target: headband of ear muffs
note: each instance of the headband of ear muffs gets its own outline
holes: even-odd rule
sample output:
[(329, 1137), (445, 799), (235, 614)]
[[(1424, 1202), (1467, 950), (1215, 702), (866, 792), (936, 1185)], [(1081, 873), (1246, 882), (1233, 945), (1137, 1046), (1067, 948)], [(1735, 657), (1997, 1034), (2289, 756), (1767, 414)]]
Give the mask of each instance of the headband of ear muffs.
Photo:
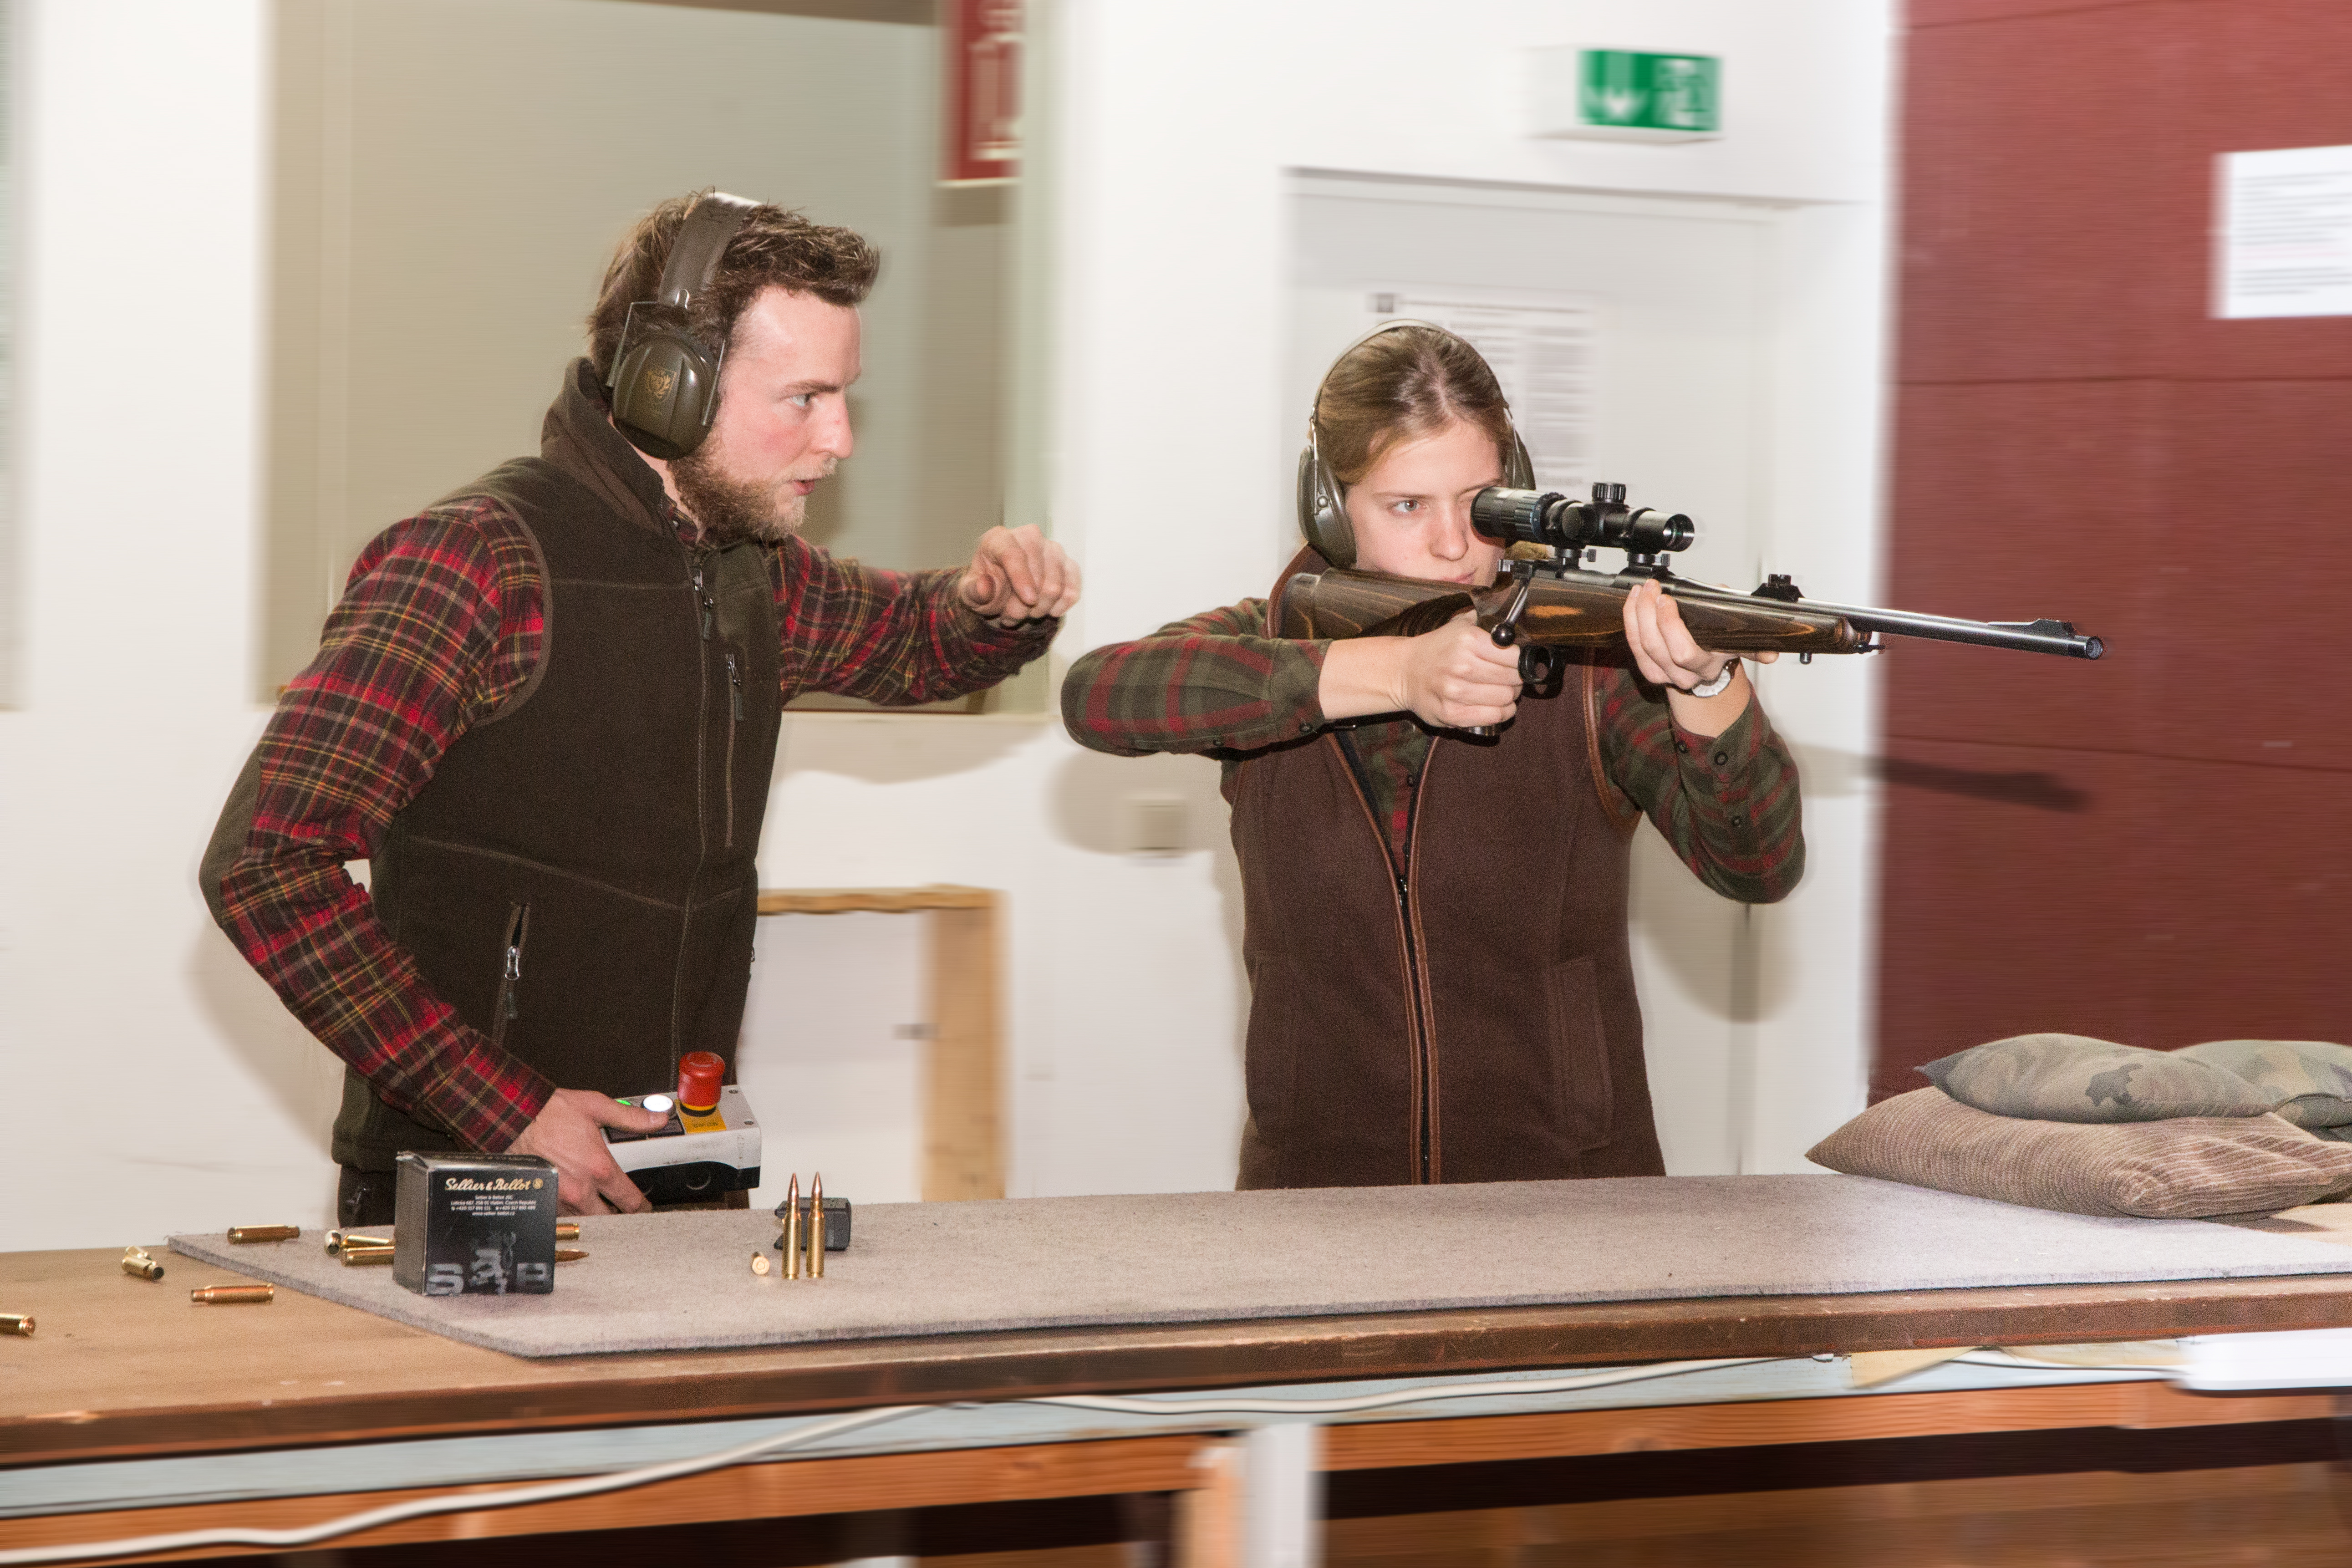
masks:
[[(1344, 568), (1353, 566), (1358, 553), (1352, 526), (1344, 507), (1345, 488), (1339, 484), (1319, 450), (1319, 403), (1330, 373), (1328, 369), (1310, 406), (1308, 442), (1301, 450), (1297, 468), (1296, 504), (1299, 525), (1307, 542), (1331, 566)], [(1513, 423), (1505, 457), (1503, 483), (1507, 488), (1527, 489), (1535, 488), (1531, 457)], [(1435, 323), (1409, 319), (1389, 321), (1359, 339), (1333, 361), (1333, 368), (1364, 343), (1383, 333), (1409, 326), (1423, 326), (1467, 342)]]
[(656, 300), (632, 302), (608, 378), (614, 426), (639, 449), (666, 461), (691, 453), (706, 437), (715, 419), (725, 345), (708, 346), (690, 331), (688, 311), (694, 300), (710, 288), (727, 247), (758, 203), (714, 192), (697, 201), (678, 230), (660, 279)]

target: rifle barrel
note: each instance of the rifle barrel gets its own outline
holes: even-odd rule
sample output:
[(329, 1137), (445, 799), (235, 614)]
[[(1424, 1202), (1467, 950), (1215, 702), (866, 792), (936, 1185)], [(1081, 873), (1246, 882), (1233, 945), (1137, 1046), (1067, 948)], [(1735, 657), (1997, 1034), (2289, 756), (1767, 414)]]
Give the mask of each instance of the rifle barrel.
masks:
[[(1846, 620), (1857, 630), (2088, 659), (2099, 659), (2104, 654), (2104, 641), (2096, 636), (2077, 633), (2071, 623), (2046, 618), (2028, 623), (1990, 623), (1895, 610), (1846, 605), (1800, 598), (1795, 605)], [(1728, 604), (1755, 604), (1759, 596), (1672, 580), (1667, 590), (1678, 598)]]

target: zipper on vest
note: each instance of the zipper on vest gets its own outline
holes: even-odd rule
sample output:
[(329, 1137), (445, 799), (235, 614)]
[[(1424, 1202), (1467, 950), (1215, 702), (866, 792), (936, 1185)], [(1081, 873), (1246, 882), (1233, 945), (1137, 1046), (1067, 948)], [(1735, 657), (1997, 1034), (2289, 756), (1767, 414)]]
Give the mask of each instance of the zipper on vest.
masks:
[(699, 617), (699, 636), (704, 640), (709, 640), (713, 637), (715, 628), (715, 602), (706, 591), (704, 566), (698, 559), (691, 566), (691, 583), (697, 600)]
[(527, 942), (529, 905), (520, 903), (511, 905), (503, 950), (500, 980), (493, 1016), (491, 1044), (501, 1045), (509, 1023), (519, 1016), (519, 986), (523, 952)]
[[(1437, 1149), (1433, 1019), (1418, 960), (1414, 940), (1410, 883), (1405, 870), (1397, 875), (1400, 922), (1403, 933), (1408, 973), (1408, 997), (1418, 1043), (1416, 1068), (1420, 1077), (1419, 1110), (1416, 1131), (1419, 1179), (1423, 1184), (1435, 1181), (1439, 1162)], [(1437, 754), (1439, 742), (1434, 737), (1410, 787), (1405, 861), (1406, 868), (1412, 867), (1421, 817), (1418, 800)]]
[(730, 689), (730, 718), (723, 773), (724, 819), (724, 846), (732, 848), (734, 824), (733, 794), (733, 771), (738, 727), (745, 716), (742, 674), (737, 653), (730, 648), (725, 652), (724, 660)]
[(1420, 1081), (1419, 1111), (1415, 1131), (1417, 1179), (1423, 1185), (1432, 1182), (1433, 1075), (1430, 1069), (1430, 1047), (1426, 1016), (1423, 1005), (1417, 952), (1412, 934), (1409, 879), (1404, 873), (1395, 878), (1401, 931), (1403, 936), (1408, 1002), (1412, 1014), (1412, 1025), (1416, 1039), (1415, 1069)]
[[(1409, 872), (1398, 868), (1390, 850), (1387, 834), (1371, 805), (1370, 794), (1354, 750), (1339, 733), (1328, 736), (1341, 755), (1346, 771), (1382, 858), (1391, 867), (1403, 963), (1403, 980), (1417, 1111), (1413, 1134), (1415, 1180), (1422, 1184), (1432, 1183), (1436, 1163), (1433, 1105), (1434, 1088), (1433, 1048), (1413, 935)], [(1410, 867), (1412, 845), (1419, 826), (1418, 797), (1430, 766), (1424, 759), (1410, 796), (1406, 866)]]

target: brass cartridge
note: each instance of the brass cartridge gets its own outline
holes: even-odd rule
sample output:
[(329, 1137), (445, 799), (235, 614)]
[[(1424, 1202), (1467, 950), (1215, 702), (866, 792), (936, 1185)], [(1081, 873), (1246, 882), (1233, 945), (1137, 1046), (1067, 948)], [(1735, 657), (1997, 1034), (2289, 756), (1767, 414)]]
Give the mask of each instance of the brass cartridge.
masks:
[(750, 1262), (751, 1272), (757, 1277), (767, 1278), (772, 1272), (772, 1264), (765, 1251), (755, 1250), (751, 1256)]
[(31, 1337), (35, 1334), (36, 1321), (33, 1316), (0, 1313), (0, 1336)]
[(345, 1267), (391, 1264), (394, 1260), (395, 1249), (390, 1245), (355, 1246), (347, 1238), (339, 1255)]
[(801, 1278), (803, 1261), (800, 1220), (799, 1184), (795, 1173), (790, 1179), (786, 1194), (783, 1247), (784, 1278), (791, 1279)]
[(824, 1246), (824, 1194), (821, 1173), (813, 1173), (810, 1202), (810, 1220), (806, 1228), (807, 1272), (810, 1279), (822, 1279), (824, 1273), (825, 1250)]
[(226, 1285), (198, 1288), (191, 1290), (192, 1304), (267, 1304), (274, 1300), (274, 1286), (263, 1285)]
[(325, 1250), (331, 1256), (348, 1247), (392, 1247), (394, 1239), (389, 1236), (378, 1237), (353, 1231), (331, 1230), (326, 1233)]
[(576, 1221), (560, 1221), (556, 1226), (556, 1239), (560, 1241), (577, 1240), (580, 1237), (580, 1227)]
[(267, 1225), (261, 1226), (231, 1226), (226, 1233), (226, 1239), (233, 1244), (268, 1242), (296, 1238), (301, 1234), (299, 1226), (289, 1225)]
[(585, 1249), (559, 1247), (554, 1250), (554, 1261), (559, 1264), (586, 1259), (590, 1255)]
[(151, 1280), (161, 1280), (164, 1272), (163, 1266), (142, 1247), (132, 1247), (126, 1248), (121, 1262), (121, 1270), (128, 1275)]

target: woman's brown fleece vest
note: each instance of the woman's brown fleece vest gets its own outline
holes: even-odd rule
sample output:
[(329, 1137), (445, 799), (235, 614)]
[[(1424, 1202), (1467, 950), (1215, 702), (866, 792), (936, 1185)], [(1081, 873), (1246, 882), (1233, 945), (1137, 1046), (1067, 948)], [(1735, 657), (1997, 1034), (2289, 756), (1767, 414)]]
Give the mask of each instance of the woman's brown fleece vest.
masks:
[[(1244, 954), (1253, 992), (1245, 1064), (1248, 1107), (1238, 1184), (1244, 1188), (1519, 1180), (1663, 1173), (1651, 1109), (1626, 922), (1631, 808), (1612, 788), (1603, 801), (1587, 668), (1571, 663), (1558, 696), (1524, 698), (1514, 720), (1493, 742), (1444, 735), (1434, 739), (1415, 791), (1408, 877), (1397, 876), (1373, 814), (1336, 735), (1327, 731), (1248, 757), (1226, 784), (1244, 895)], [(1321, 558), (1305, 551), (1283, 574), (1323, 570)], [(1281, 585), (1268, 604), (1269, 630), (1280, 624)]]
[[(461, 494), (496, 496), (525, 521), (542, 552), (546, 624), (540, 668), (524, 699), (458, 738), (415, 799), (398, 813), (372, 863), (373, 900), (392, 936), (415, 957), (425, 984), (472, 1026), (564, 1087), (627, 1095), (673, 1086), (679, 1055), (699, 1048), (733, 1061), (751, 964), (757, 891), (755, 861), (780, 717), (778, 623), (764, 552), (753, 545), (701, 552), (625, 516), (565, 468), (542, 458), (509, 463)], [(399, 1149), (450, 1149), (453, 1139), (386, 1106), (355, 1073), (349, 1073), (332, 1152), (342, 1163), (388, 1171)]]

